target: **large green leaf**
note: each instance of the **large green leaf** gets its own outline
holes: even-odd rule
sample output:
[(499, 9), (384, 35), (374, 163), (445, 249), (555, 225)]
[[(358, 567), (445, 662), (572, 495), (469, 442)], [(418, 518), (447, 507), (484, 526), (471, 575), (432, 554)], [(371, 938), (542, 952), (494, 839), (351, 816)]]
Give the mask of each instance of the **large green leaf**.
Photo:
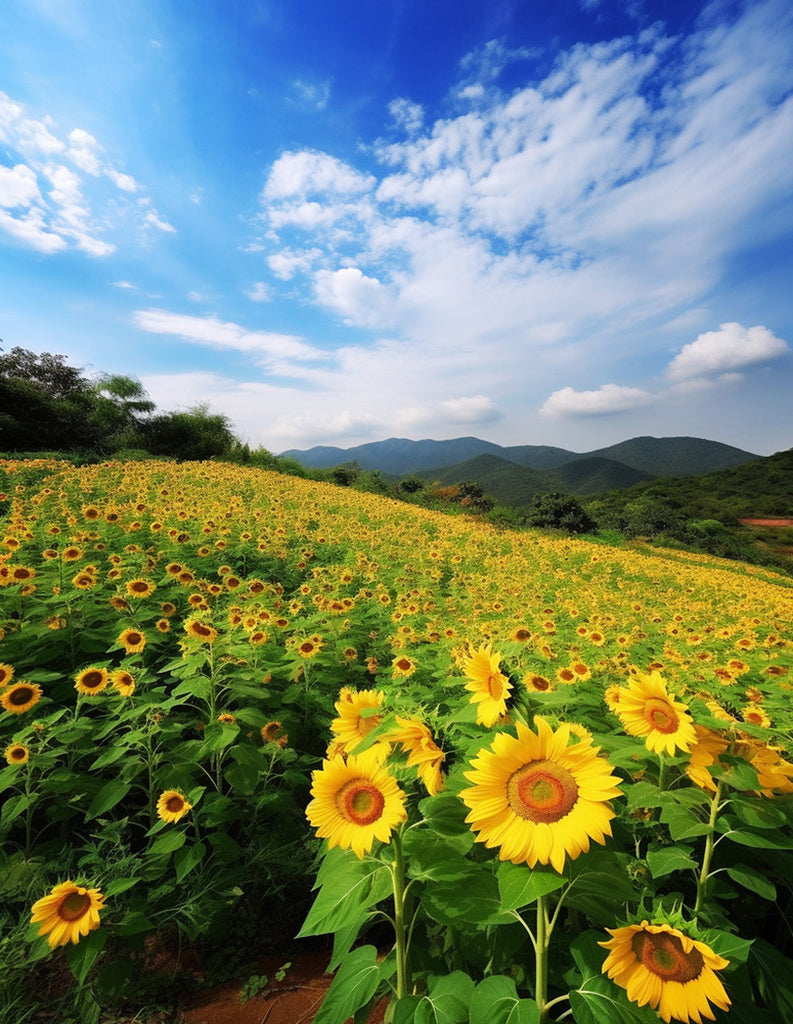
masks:
[(464, 886), (457, 883), (439, 883), (430, 887), (423, 897), (423, 907), (429, 915), (442, 924), (455, 925), (464, 922), (481, 925), (488, 923), (506, 923), (512, 920), (511, 915), (502, 913), (500, 909), (501, 903), (496, 879), (488, 870), (482, 869), (466, 878)]
[(460, 880), (476, 870), (476, 866), (466, 859), (463, 854), (454, 848), (438, 842), (438, 836), (423, 829), (416, 829), (406, 834), (403, 847), (407, 865), (407, 872), (410, 878), (427, 881), (451, 881)]
[(200, 863), (204, 856), (206, 851), (205, 843), (199, 841), (189, 846), (184, 846), (175, 852), (174, 857), (174, 864), (177, 882), (181, 883), (184, 878)]
[(650, 851), (646, 855), (647, 863), (653, 878), (657, 879), (678, 870), (696, 869), (698, 865), (690, 856), (691, 848), (684, 846), (672, 846)]
[(761, 872), (742, 864), (738, 864), (726, 869), (728, 876), (735, 882), (765, 899), (772, 901), (776, 899), (776, 886)]
[(538, 1008), (534, 1000), (519, 997), (513, 979), (503, 976), (492, 976), (485, 979), (476, 986), (470, 1004), (470, 1024), (539, 1024), (539, 1015)]
[(353, 852), (335, 848), (328, 851), (318, 874), (319, 892), (298, 935), (302, 937), (334, 932), (349, 925), (352, 920), (358, 919), (392, 891), (390, 872), (386, 866), (358, 859)]
[(130, 784), (113, 779), (99, 790), (92, 801), (86, 814), (86, 821), (105, 813), (121, 801), (127, 794), (131, 788)]
[(366, 1005), (375, 993), (380, 981), (380, 967), (377, 961), (377, 951), (375, 946), (365, 945), (354, 950), (345, 958), (332, 983), (312, 1024), (342, 1024), (361, 1007)]
[(538, 897), (552, 892), (566, 885), (566, 879), (551, 868), (543, 867), (531, 869), (524, 865), (515, 865), (510, 862), (505, 862), (497, 869), (497, 878), (501, 899), (501, 910), (507, 912), (520, 909), (536, 901)]

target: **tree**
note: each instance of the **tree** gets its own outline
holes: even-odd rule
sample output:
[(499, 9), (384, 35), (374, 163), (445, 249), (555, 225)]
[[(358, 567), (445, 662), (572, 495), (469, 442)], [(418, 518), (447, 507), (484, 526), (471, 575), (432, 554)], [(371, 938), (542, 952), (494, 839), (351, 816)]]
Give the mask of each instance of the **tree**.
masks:
[(140, 424), (142, 438), (148, 451), (155, 455), (171, 456), (184, 461), (198, 461), (226, 455), (233, 451), (237, 441), (231, 430), (230, 421), (225, 415), (210, 413), (207, 404), (201, 403), (185, 411), (166, 413), (154, 416)]
[(90, 382), (83, 378), (79, 369), (67, 365), (64, 356), (45, 353), (39, 355), (16, 346), (10, 352), (0, 355), (0, 449), (8, 451), (70, 450), (93, 447), (95, 433), (89, 421), (93, 398)]
[(89, 420), (97, 435), (99, 450), (111, 452), (124, 448), (138, 448), (142, 442), (141, 415), (153, 413), (156, 405), (149, 398), (141, 383), (129, 377), (120, 375), (103, 375), (92, 384), (94, 404)]
[(527, 514), (527, 525), (548, 529), (559, 529), (571, 534), (592, 532), (596, 528), (596, 524), (573, 496), (558, 492), (552, 492), (535, 496)]

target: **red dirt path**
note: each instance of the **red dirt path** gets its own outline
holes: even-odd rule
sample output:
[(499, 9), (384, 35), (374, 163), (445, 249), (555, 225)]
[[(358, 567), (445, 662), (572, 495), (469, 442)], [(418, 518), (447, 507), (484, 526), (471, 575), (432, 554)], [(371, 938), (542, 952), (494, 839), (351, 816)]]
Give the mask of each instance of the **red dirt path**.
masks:
[[(263, 992), (246, 1002), (240, 1002), (241, 983), (233, 983), (212, 991), (198, 994), (181, 1013), (185, 1024), (311, 1024), (333, 977), (324, 973), (330, 956), (328, 952), (298, 953), (292, 957), (291, 966), (282, 981), (273, 980)], [(259, 972), (272, 978), (284, 962), (284, 956), (272, 956), (262, 959)], [(366, 1024), (382, 1024), (387, 1003), (383, 999), (372, 1009)]]
[(793, 526), (793, 519), (785, 518), (739, 518), (739, 523), (747, 525), (782, 528)]

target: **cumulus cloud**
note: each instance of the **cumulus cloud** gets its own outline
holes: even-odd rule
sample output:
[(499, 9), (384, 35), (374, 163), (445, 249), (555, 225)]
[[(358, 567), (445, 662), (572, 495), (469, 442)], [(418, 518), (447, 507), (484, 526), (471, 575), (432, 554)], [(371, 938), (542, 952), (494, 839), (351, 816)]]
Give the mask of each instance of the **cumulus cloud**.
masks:
[(263, 198), (268, 201), (308, 195), (333, 193), (338, 196), (357, 195), (370, 190), (375, 182), (373, 176), (362, 173), (350, 165), (328, 154), (308, 150), (285, 153), (276, 160), (272, 167), (263, 191)]
[(22, 206), (27, 207), (41, 198), (36, 175), (30, 168), (22, 164), (18, 164), (11, 168), (0, 165), (0, 206), (11, 209)]
[(386, 325), (390, 321), (392, 301), (387, 288), (378, 280), (367, 276), (357, 267), (349, 267), (334, 271), (319, 271), (315, 279), (316, 295), (319, 302), (342, 316), (344, 322), (352, 325), (366, 327), (376, 327)]
[(388, 106), (388, 110), (396, 125), (401, 129), (409, 134), (413, 134), (423, 127), (424, 119), (424, 111), (422, 106), (404, 97), (400, 97), (391, 101)]
[(694, 341), (684, 346), (668, 365), (667, 374), (673, 381), (682, 381), (692, 378), (722, 374), (771, 361), (791, 352), (789, 346), (765, 327), (760, 325), (747, 328), (736, 322), (728, 322), (720, 325), (718, 331), (711, 331), (700, 334)]
[(654, 400), (653, 396), (642, 389), (610, 384), (604, 384), (598, 390), (577, 391), (567, 386), (552, 393), (539, 410), (541, 416), (602, 416), (644, 407)]

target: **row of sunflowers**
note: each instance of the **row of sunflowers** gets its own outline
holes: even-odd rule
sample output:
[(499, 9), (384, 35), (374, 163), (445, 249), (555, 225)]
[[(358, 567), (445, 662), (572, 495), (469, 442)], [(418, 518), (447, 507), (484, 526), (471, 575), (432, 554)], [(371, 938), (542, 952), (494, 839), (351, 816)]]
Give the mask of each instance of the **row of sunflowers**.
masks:
[(147, 951), (164, 934), (201, 949), (207, 963), (251, 948), (263, 915), (292, 929), (273, 941), (326, 937), (335, 976), (316, 1022), (340, 1024), (389, 993), (391, 1020), (527, 1024), (558, 1020), (623, 1022), (792, 1019), (793, 827), (793, 584), (767, 571), (677, 552), (649, 554), (531, 532), (515, 533), (319, 483), (221, 464), (109, 463), (88, 467), (0, 463), (0, 744), (6, 765), (0, 773), (0, 871), (4, 892), (0, 962), (19, 1021), (31, 978), (45, 958), (66, 957), (84, 1018), (97, 1020), (138, 998)]

